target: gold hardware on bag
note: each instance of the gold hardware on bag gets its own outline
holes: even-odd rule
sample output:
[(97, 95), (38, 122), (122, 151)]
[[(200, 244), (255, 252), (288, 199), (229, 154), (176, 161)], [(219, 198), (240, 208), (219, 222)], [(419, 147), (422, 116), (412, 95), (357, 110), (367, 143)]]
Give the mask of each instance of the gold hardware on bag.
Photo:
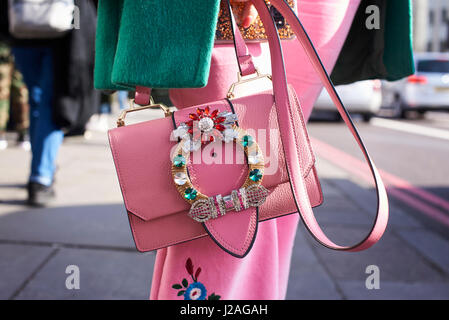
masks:
[[(216, 42), (221, 43), (232, 43), (233, 39), (233, 36), (230, 19), (228, 11), (226, 1), (221, 1), (216, 30), (215, 35)], [(265, 31), (265, 28), (259, 15), (254, 21), (247, 29), (240, 25), (239, 28), (241, 33), (246, 42), (260, 42), (267, 41), (268, 36)], [(276, 24), (280, 39), (285, 40), (294, 39), (295, 35), (291, 27), (281, 14), (276, 11), (271, 13)], [(234, 0), (236, 1), (231, 1), (234, 14), (235, 17), (241, 17), (244, 13), (245, 7), (245, 3), (240, 0)], [(297, 0), (287, 0), (289, 6), (293, 9), (297, 7)], [(271, 3), (267, 0), (266, 0), (265, 1), (269, 7)]]
[(117, 120), (117, 127), (120, 127), (125, 126), (125, 118), (128, 113), (139, 111), (147, 109), (160, 109), (164, 112), (164, 116), (167, 117), (171, 116), (172, 112), (170, 110), (166, 105), (162, 104), (155, 104), (153, 99), (150, 96), (150, 104), (141, 106), (143, 105), (134, 106), (136, 105), (133, 98), (131, 101), (131, 107), (122, 111), (122, 112)]
[(250, 82), (256, 80), (261, 79), (266, 77), (270, 80), (272, 80), (272, 75), (268, 74), (261, 74), (257, 68), (256, 67), (256, 72), (254, 76), (245, 78), (244, 78), (239, 71), (237, 74), (237, 78), (238, 78), (237, 82), (233, 83), (230, 87), (227, 94), (227, 98), (231, 99), (234, 98), (234, 91), (235, 87), (241, 84)]

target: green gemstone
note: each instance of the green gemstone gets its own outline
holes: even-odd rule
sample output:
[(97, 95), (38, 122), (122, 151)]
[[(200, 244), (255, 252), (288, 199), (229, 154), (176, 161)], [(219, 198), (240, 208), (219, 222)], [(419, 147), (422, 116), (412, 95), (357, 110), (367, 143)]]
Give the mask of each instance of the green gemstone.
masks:
[(252, 169), (254, 170), (250, 171), (249, 175), (250, 179), (256, 182), (262, 179), (263, 175), (261, 171), (258, 169)]
[(184, 197), (189, 200), (194, 200), (197, 196), (197, 191), (195, 189), (188, 187), (185, 191)]
[(247, 135), (243, 136), (243, 137), (241, 142), (244, 147), (248, 147), (252, 145), (254, 142), (254, 138), (253, 140), (252, 136)]
[(184, 156), (180, 155), (176, 155), (178, 156), (175, 156), (173, 160), (173, 164), (177, 167), (182, 167), (186, 164), (186, 160)]

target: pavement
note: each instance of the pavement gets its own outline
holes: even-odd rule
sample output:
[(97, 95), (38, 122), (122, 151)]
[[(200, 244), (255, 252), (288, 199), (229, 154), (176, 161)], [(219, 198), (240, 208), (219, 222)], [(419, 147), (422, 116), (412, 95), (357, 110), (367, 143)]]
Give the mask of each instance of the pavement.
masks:
[[(26, 191), (23, 185), (27, 178), (30, 154), (14, 146), (0, 153), (0, 299), (148, 299), (155, 256), (153, 252), (141, 254), (135, 250), (105, 133), (93, 132), (88, 137), (71, 137), (66, 139), (60, 151), (56, 185), (57, 199), (50, 207), (36, 209), (25, 206)], [(369, 250), (358, 253), (335, 252), (320, 246), (308, 234), (302, 226), (298, 228), (292, 260), (287, 299), (449, 299), (449, 241), (439, 230), (435, 230), (412, 214), (397, 199), (391, 198), (390, 224), (382, 240)], [(374, 217), (375, 195), (371, 185), (323, 158), (318, 156), (318, 170), (324, 193), (324, 204), (314, 210), (325, 232), (338, 243), (348, 244), (361, 239), (369, 228)], [(72, 265), (79, 267), (79, 289), (68, 289), (66, 285), (72, 274)]]

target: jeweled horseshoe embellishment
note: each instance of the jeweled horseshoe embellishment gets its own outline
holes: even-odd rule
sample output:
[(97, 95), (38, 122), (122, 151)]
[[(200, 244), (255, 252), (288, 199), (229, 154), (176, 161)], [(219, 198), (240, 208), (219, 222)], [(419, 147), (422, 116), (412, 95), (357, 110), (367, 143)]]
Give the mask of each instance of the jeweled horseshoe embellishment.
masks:
[[(218, 109), (210, 113), (210, 107), (204, 109), (197, 108), (197, 114), (190, 114), (190, 121), (181, 124), (173, 132), (174, 136), (182, 140), (176, 145), (172, 163), (172, 178), (179, 193), (191, 206), (189, 216), (198, 222), (202, 222), (222, 216), (231, 211), (238, 211), (259, 206), (264, 203), (269, 191), (261, 185), (264, 171), (264, 160), (262, 152), (254, 138), (245, 130), (236, 125), (237, 115), (230, 112), (218, 113)], [(208, 196), (201, 193), (191, 182), (187, 173), (187, 166), (191, 152), (199, 149), (202, 144), (220, 140), (227, 143), (234, 141), (243, 148), (248, 160), (248, 176), (241, 187), (224, 196), (220, 195)]]

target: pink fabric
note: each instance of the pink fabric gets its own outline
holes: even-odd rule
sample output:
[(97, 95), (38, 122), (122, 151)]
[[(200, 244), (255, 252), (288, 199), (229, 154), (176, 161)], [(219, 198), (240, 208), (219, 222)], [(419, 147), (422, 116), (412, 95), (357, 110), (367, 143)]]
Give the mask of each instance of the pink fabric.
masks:
[[(150, 299), (181, 299), (177, 296), (178, 290), (172, 288), (172, 284), (179, 283), (185, 278), (191, 281), (185, 267), (186, 259), (191, 258), (195, 267), (201, 267), (202, 271), (198, 279), (207, 289), (207, 295), (214, 293), (225, 299), (284, 299), (286, 293), (291, 255), (299, 215), (290, 215), (260, 223), (257, 237), (251, 252), (243, 259), (235, 258), (224, 252), (209, 238), (203, 238), (164, 249), (158, 250), (154, 270)], [(340, 0), (306, 1), (300, 0), (298, 6), (299, 16), (316, 47), (327, 70), (332, 70), (350, 26), (360, 0)], [(208, 86), (200, 89), (182, 89), (172, 90), (170, 94), (173, 103), (179, 107), (184, 107), (203, 103), (224, 97), (229, 86), (235, 80), (238, 69), (235, 59), (234, 48), (229, 45), (220, 45), (214, 49)], [(288, 79), (298, 94), (306, 119), (310, 114), (314, 103), (322, 87), (316, 74), (301, 47), (295, 40), (284, 44), (284, 55), (288, 72)], [(254, 58), (254, 63), (265, 73), (269, 65), (268, 52), (265, 48), (266, 44), (250, 44), (249, 49)]]

